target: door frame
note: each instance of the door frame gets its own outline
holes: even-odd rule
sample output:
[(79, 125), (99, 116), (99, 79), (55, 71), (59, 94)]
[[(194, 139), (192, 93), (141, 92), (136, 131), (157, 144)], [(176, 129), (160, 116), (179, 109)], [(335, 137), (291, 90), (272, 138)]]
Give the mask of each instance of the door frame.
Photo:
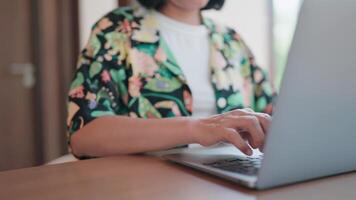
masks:
[(35, 48), (34, 54), (35, 60), (37, 84), (35, 88), (36, 92), (36, 99), (35, 103), (36, 111), (36, 148), (38, 164), (42, 164), (67, 153), (66, 140), (66, 105), (68, 89), (76, 64), (77, 56), (79, 52), (79, 37), (78, 0), (32, 0), (34, 19), (33, 17), (34, 37), (33, 39)]

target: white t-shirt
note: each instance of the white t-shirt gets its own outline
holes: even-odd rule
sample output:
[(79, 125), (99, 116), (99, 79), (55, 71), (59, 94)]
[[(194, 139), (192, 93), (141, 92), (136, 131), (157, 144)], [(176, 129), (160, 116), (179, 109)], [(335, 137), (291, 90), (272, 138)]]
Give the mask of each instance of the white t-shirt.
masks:
[(210, 63), (210, 51), (209, 30), (203, 25), (199, 25), (195, 26), (180, 22), (166, 16), (158, 12), (154, 12), (155, 16), (159, 26), (159, 30), (161, 35), (167, 43), (174, 56), (182, 70), (186, 78), (193, 95), (193, 117), (200, 118), (210, 116), (216, 114), (215, 97), (213, 88), (211, 83)]

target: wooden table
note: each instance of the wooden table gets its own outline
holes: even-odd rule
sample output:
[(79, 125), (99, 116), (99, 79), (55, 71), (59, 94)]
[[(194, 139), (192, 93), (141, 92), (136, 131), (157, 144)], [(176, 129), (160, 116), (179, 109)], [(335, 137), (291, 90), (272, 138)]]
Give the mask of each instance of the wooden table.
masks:
[(356, 199), (356, 173), (347, 174), (304, 183), (265, 191), (255, 191), (243, 188), (237, 185), (206, 174), (153, 157), (140, 155), (141, 156), (125, 156), (88, 160), (50, 166), (46, 166), (3, 172), (0, 173), (0, 200), (24, 199), (28, 200), (55, 199), (65, 200), (74, 199), (88, 200), (92, 199), (99, 200), (144, 199), (175, 199), (214, 200), (218, 199), (251, 200), (295, 200), (308, 199), (333, 200)]

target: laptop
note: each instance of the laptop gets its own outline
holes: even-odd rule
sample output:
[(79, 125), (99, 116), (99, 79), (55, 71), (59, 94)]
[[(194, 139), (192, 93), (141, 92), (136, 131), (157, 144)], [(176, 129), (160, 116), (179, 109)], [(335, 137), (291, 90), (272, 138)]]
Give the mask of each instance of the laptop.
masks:
[(356, 22), (356, 0), (304, 0), (301, 10), (297, 27), (276, 106), (272, 124), (267, 136), (264, 154), (255, 154), (251, 157), (245, 156), (234, 147), (219, 147), (192, 149), (187, 149), (180, 153), (170, 154), (162, 156), (166, 159), (255, 189), (264, 189), (349, 172), (356, 171)]

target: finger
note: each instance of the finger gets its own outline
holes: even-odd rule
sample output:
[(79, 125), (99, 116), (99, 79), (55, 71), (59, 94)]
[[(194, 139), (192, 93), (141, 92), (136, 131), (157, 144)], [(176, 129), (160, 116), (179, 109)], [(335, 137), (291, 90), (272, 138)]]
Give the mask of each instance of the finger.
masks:
[[(252, 137), (250, 133), (248, 131), (240, 130), (242, 131), (238, 131), (243, 139), (254, 148), (256, 148), (258, 147), (255, 147), (255, 145), (253, 145), (253, 141), (254, 142)], [(258, 148), (262, 148), (260, 147), (263, 146), (263, 144), (259, 147)]]
[(265, 136), (259, 121), (257, 117), (253, 116), (249, 115), (251, 116), (241, 116), (235, 117), (237, 116), (231, 116), (227, 117), (221, 122), (223, 126), (230, 128), (233, 128), (238, 131), (243, 131), (251, 135), (251, 139), (250, 143), (253, 148), (258, 148), (263, 144), (265, 137)]
[[(263, 113), (254, 113), (258, 118), (262, 127), (264, 134), (267, 135), (270, 128), (270, 126), (272, 123), (272, 117), (270, 115)], [(264, 150), (265, 140), (259, 148), (259, 149), (262, 153)], [(265, 137), (266, 139), (266, 136)]]
[(249, 108), (245, 108), (243, 109), (235, 110), (227, 113), (230, 115), (237, 116), (253, 116), (257, 117), (262, 127), (264, 134), (266, 134), (269, 129), (270, 125), (272, 121), (272, 119), (270, 115), (263, 113), (258, 113), (253, 111), (253, 110)]
[(269, 129), (272, 122), (272, 117), (270, 115), (263, 113), (253, 113), (253, 115), (257, 117), (263, 129), (265, 135), (266, 134), (267, 134)]
[(255, 113), (255, 111), (253, 109), (249, 108), (245, 108), (241, 110), (244, 111), (248, 113)]
[[(257, 117), (259, 119), (260, 123), (260, 124), (262, 127), (263, 131), (265, 135), (268, 133), (270, 126), (272, 122), (272, 117), (270, 115), (263, 113), (253, 113), (253, 115)], [(264, 150), (265, 140), (259, 148), (259, 149), (262, 153)], [(251, 142), (251, 137), (247, 137), (248, 141)], [(266, 136), (265, 137), (266, 139)]]
[(241, 151), (245, 154), (251, 156), (253, 153), (252, 149), (249, 146), (243, 139), (238, 132), (233, 129), (224, 128), (223, 135), (224, 139), (228, 142), (232, 144)]
[[(253, 110), (249, 108), (247, 108), (243, 109), (235, 110), (227, 113), (230, 115), (237, 116), (245, 116), (252, 115), (257, 117), (258, 118), (262, 128), (265, 135), (268, 133), (270, 126), (272, 122), (272, 118), (269, 114), (263, 113), (254, 112)], [(243, 131), (239, 131), (242, 135), (245, 140), (249, 141), (250, 145), (252, 142), (251, 143), (252, 138), (246, 133), (246, 131), (241, 130)], [(259, 149), (262, 151), (263, 151), (264, 147), (264, 142)]]
[(240, 135), (245, 141), (251, 141), (252, 140), (250, 134), (247, 132), (243, 130), (237, 130), (237, 131)]
[(254, 113), (254, 111), (250, 108), (244, 108), (242, 109), (236, 109), (225, 113), (223, 114), (230, 115), (238, 115), (238, 116)]
[(240, 124), (238, 124), (240, 128), (242, 128), (247, 131), (250, 135), (250, 143), (253, 148), (258, 148), (262, 146), (264, 142), (265, 138), (265, 135), (261, 125), (257, 117), (255, 116), (241, 116), (238, 121), (239, 121)]

